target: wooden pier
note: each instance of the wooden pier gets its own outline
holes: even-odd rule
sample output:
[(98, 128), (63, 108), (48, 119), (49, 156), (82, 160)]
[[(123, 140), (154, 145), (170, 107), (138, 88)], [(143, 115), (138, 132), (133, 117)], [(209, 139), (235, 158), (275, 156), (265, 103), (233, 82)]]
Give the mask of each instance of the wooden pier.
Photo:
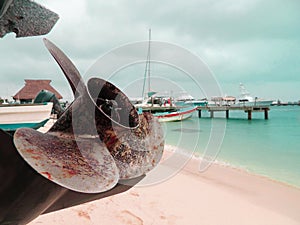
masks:
[(225, 106), (199, 106), (197, 109), (199, 118), (201, 118), (201, 113), (203, 110), (206, 111), (210, 112), (210, 117), (213, 118), (214, 116), (214, 112), (217, 112), (224, 111), (227, 119), (229, 118), (229, 115), (230, 111), (244, 111), (248, 116), (248, 120), (251, 120), (252, 118), (252, 113), (255, 112), (264, 112), (264, 119), (268, 120), (268, 111), (271, 109), (267, 106)]

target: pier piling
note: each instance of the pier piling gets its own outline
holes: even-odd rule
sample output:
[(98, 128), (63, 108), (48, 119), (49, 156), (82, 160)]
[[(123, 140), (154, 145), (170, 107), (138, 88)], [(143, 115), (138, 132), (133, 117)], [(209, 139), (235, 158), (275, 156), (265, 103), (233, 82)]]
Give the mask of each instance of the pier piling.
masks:
[(269, 109), (265, 108), (267, 109), (264, 109), (264, 114), (265, 120), (268, 120), (268, 113)]
[(252, 118), (252, 111), (248, 110), (250, 111), (247, 111), (248, 115), (248, 120), (251, 120)]
[(229, 119), (229, 110), (226, 110), (226, 119)]

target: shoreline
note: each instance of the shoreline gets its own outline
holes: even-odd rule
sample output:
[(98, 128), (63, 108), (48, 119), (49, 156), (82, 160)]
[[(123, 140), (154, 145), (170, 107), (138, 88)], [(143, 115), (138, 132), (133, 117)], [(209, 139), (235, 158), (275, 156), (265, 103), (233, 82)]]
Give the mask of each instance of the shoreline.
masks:
[[(242, 166), (244, 165), (235, 165), (230, 163), (225, 160), (219, 159), (218, 158), (211, 164), (215, 164), (224, 167), (228, 167), (228, 168), (237, 170), (252, 175), (264, 178), (274, 182), (277, 182), (300, 190), (300, 185), (293, 184), (286, 181), (285, 181), (272, 177), (272, 175), (268, 175), (262, 174), (257, 171), (254, 169), (248, 169), (244, 167)], [(191, 159), (193, 159), (201, 161), (202, 157), (200, 153), (195, 151), (190, 154), (185, 154), (191, 150), (180, 148), (178, 152), (179, 154), (183, 153), (182, 154), (190, 156), (191, 154)], [(57, 120), (53, 115), (46, 124), (42, 127), (37, 130), (41, 132), (45, 133), (49, 130), (56, 121)], [(167, 151), (174, 152), (174, 148), (178, 148), (176, 146), (169, 144), (165, 144), (165, 150)]]
[[(294, 188), (299, 189), (300, 191), (300, 186), (294, 185), (290, 183), (285, 182), (280, 180), (276, 180), (276, 179), (269, 176), (257, 173), (248, 169), (244, 168), (241, 166), (234, 165), (224, 161), (216, 159), (212, 164), (211, 166), (213, 165), (221, 167), (227, 168), (238, 171), (242, 173), (248, 174), (248, 175), (260, 177), (260, 178), (269, 180), (269, 181), (277, 183), (288, 186)], [(191, 160), (196, 160), (200, 161), (197, 163), (200, 164), (201, 159), (202, 161), (202, 157), (200, 154), (196, 153), (192, 153)], [(166, 148), (176, 148), (175, 146), (171, 145), (165, 145)], [(167, 151), (174, 152), (174, 150), (166, 149), (164, 150)], [(187, 150), (186, 150), (184, 151), (189, 151)], [(179, 154), (181, 153), (179, 152), (178, 152)]]
[[(214, 163), (204, 172), (198, 172), (199, 159), (193, 157), (187, 163), (178, 173), (163, 182), (145, 187), (134, 187), (126, 192), (120, 194), (40, 216), (28, 225), (49, 224), (87, 224), (85, 225), (108, 224), (120, 225), (129, 224), (141, 224), (145, 225), (156, 224), (168, 225), (197, 224), (282, 224), (290, 225), (300, 223), (300, 189), (292, 187), (280, 182), (274, 181), (259, 175), (251, 174), (246, 171)], [(163, 160), (170, 156), (172, 152), (168, 150), (169, 145), (166, 147)]]

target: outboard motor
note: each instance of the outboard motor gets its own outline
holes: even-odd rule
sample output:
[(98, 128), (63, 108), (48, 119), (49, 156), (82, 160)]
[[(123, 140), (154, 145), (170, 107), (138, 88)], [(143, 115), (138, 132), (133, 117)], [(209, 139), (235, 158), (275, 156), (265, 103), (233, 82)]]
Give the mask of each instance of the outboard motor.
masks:
[(59, 101), (55, 95), (55, 94), (47, 90), (41, 90), (37, 95), (34, 100), (34, 103), (39, 103), (52, 102), (53, 104), (53, 109), (55, 114), (57, 114), (57, 118), (58, 118), (63, 114), (64, 110), (64, 109), (59, 102)]

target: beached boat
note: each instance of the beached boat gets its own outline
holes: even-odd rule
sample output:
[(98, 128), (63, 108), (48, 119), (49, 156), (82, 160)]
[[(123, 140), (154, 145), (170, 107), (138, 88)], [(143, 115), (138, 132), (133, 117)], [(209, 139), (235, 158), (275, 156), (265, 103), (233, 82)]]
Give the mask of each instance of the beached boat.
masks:
[(43, 126), (49, 119), (52, 111), (53, 103), (48, 101), (47, 103), (25, 104), (0, 104), (0, 129), (7, 131), (14, 131), (19, 128), (26, 127), (36, 129)]
[(252, 107), (268, 107), (272, 104), (274, 100), (267, 100), (255, 97), (252, 97), (248, 91), (247, 91), (245, 87), (241, 82), (240, 87), (240, 96), (235, 103), (235, 104), (230, 105), (233, 107), (235, 106), (239, 107), (243, 106)]

